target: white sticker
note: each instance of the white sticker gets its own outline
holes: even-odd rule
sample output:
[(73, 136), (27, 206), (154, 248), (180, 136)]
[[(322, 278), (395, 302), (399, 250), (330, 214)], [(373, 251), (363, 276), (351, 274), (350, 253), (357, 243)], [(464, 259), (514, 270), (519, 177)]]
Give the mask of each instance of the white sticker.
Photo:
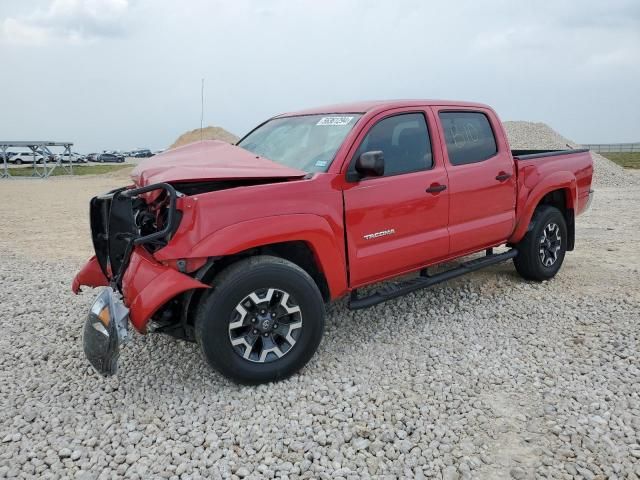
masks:
[(316, 161), (315, 166), (318, 167), (326, 167), (328, 162), (320, 160), (321, 161)]
[(348, 125), (354, 117), (352, 116), (332, 116), (330, 117), (324, 117), (319, 120), (316, 125), (335, 126), (339, 126)]

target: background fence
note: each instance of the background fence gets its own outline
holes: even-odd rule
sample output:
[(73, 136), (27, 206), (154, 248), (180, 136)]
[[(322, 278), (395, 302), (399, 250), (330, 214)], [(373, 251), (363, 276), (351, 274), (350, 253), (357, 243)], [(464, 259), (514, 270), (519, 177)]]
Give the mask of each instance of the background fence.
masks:
[(640, 152), (640, 143), (622, 143), (618, 144), (584, 144), (583, 146), (593, 151), (598, 153), (609, 152)]

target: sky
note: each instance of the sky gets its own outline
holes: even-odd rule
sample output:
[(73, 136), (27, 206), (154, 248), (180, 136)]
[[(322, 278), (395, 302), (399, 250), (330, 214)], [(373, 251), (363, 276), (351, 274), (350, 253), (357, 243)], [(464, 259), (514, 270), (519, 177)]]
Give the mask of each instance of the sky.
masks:
[(201, 78), (205, 79), (204, 124), (220, 126), (240, 136), (262, 121), (278, 113), (340, 102), (376, 99), (419, 98), (479, 101), (493, 106), (503, 120), (544, 121), (566, 137), (580, 143), (640, 142), (640, 0), (537, 0), (459, 0), (455, 2), (416, 0), (173, 0), (1, 0), (0, 5), (0, 138), (8, 140), (43, 140), (72, 141), (81, 153), (106, 149), (166, 148), (183, 132), (201, 126)]

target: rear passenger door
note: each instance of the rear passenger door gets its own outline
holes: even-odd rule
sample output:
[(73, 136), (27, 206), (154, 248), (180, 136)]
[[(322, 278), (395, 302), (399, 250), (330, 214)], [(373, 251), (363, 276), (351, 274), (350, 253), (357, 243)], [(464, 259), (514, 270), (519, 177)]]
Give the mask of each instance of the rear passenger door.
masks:
[(449, 217), (450, 253), (454, 255), (481, 249), (504, 242), (512, 234), (515, 224), (516, 183), (514, 162), (507, 144), (502, 135), (495, 135), (503, 130), (491, 122), (497, 122), (497, 117), (489, 110), (478, 108), (458, 108), (454, 110), (434, 107), (439, 119), (441, 135), (444, 139), (444, 153), (447, 159), (447, 169), (449, 181), (449, 200), (450, 204)]
[(365, 178), (346, 185), (344, 192), (345, 218), (349, 264), (350, 286), (355, 287), (418, 268), (430, 260), (446, 257), (449, 248), (447, 227), (448, 215), (447, 175), (439, 151), (435, 156), (431, 146), (439, 141), (431, 142), (427, 121), (433, 126), (435, 119), (429, 110), (407, 112), (386, 112), (373, 119), (360, 134), (355, 143), (357, 148), (351, 155), (349, 170), (354, 170), (355, 160), (362, 153), (369, 151), (383, 151), (385, 163), (385, 176)]

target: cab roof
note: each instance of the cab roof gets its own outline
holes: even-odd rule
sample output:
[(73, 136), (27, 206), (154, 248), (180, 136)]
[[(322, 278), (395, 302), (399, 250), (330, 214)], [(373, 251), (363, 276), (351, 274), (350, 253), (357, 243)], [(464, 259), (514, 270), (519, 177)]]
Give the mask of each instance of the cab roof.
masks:
[(425, 106), (469, 107), (484, 108), (490, 108), (489, 106), (479, 103), (460, 101), (442, 100), (426, 99), (422, 100), (418, 99), (409, 99), (407, 100), (379, 100), (345, 103), (323, 106), (285, 113), (277, 116), (281, 117), (320, 114), (339, 113), (362, 113), (377, 112), (397, 108)]

